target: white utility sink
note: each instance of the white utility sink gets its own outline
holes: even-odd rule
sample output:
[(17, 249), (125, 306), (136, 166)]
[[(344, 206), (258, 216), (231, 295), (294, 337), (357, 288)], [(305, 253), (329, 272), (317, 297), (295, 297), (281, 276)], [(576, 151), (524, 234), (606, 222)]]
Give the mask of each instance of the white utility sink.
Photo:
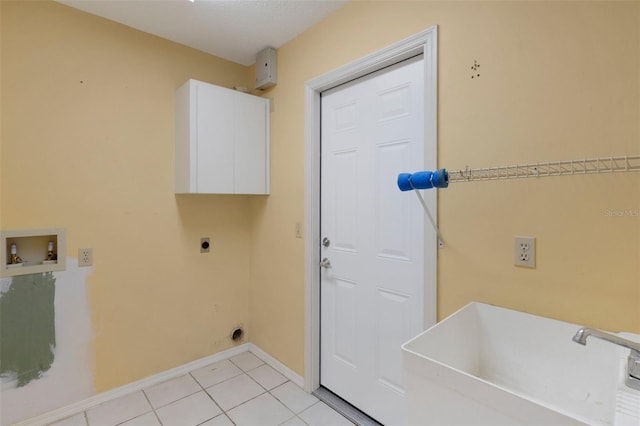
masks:
[[(585, 347), (571, 340), (580, 326), (524, 313), (473, 302), (402, 346), (403, 352), (409, 425), (516, 425), (640, 425), (640, 392), (624, 386), (628, 349), (590, 337)], [(640, 336), (624, 333), (628, 339), (638, 341)]]

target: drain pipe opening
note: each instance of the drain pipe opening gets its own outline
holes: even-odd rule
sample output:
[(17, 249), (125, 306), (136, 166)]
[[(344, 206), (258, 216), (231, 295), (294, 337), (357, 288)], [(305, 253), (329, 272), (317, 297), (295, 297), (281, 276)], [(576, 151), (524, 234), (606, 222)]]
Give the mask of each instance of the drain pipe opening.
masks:
[(232, 341), (237, 342), (238, 342), (242, 341), (244, 336), (244, 332), (242, 328), (240, 327), (236, 327), (238, 328), (233, 329), (231, 333), (231, 337)]

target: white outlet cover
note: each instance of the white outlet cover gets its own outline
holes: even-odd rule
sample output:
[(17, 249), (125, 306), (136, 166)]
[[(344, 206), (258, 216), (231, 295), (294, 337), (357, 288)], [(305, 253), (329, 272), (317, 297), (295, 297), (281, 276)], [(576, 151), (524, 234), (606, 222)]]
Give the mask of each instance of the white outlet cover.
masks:
[(514, 265), (524, 267), (535, 268), (536, 264), (536, 244), (535, 237), (519, 236), (514, 236)]
[(93, 262), (93, 249), (91, 248), (79, 248), (78, 251), (78, 265), (79, 267), (88, 266), (92, 266)]

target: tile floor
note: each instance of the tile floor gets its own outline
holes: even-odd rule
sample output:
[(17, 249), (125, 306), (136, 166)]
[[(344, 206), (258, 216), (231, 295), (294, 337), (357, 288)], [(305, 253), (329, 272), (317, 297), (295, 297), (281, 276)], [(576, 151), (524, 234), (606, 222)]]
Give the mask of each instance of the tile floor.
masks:
[(351, 422), (312, 395), (310, 395), (250, 352), (245, 352), (228, 359), (190, 372), (190, 373), (125, 396), (117, 398), (57, 422), (49, 426), (180, 426), (217, 426), (221, 425), (254, 426), (280, 425), (291, 426), (317, 425), (352, 426)]

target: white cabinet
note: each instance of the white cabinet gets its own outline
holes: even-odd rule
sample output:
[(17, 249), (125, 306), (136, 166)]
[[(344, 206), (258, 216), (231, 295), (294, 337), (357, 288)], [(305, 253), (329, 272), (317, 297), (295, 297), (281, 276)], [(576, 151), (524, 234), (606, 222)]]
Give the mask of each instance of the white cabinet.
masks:
[(224, 194), (269, 194), (269, 104), (267, 99), (262, 98), (191, 79), (176, 91), (175, 152), (175, 193)]

